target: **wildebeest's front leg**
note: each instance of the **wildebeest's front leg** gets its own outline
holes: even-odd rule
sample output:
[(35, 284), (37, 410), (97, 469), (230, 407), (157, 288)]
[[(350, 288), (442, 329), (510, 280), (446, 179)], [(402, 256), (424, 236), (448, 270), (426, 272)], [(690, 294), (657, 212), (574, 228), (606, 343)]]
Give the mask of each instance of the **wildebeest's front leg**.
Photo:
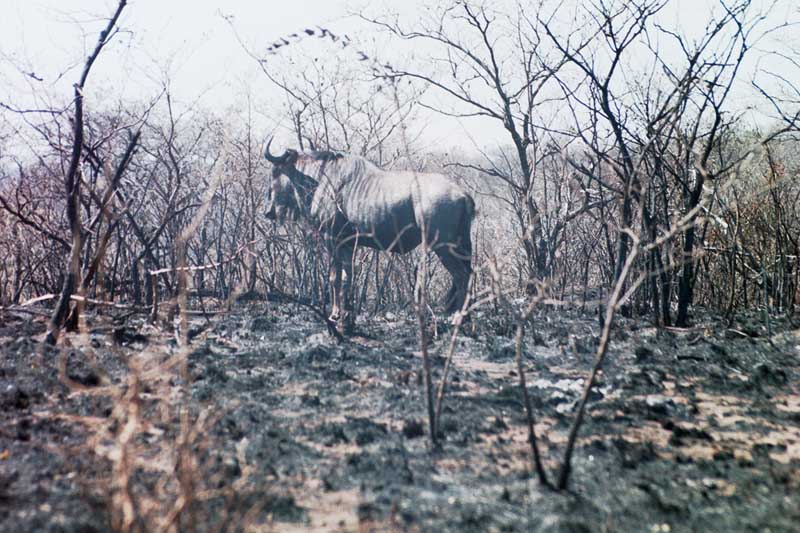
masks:
[(344, 333), (348, 333), (352, 332), (355, 321), (355, 317), (353, 311), (353, 270), (352, 266), (354, 247), (340, 246), (335, 253), (338, 262), (340, 266), (340, 283), (343, 275), (343, 285), (341, 289), (339, 304), (341, 309), (338, 323), (340, 330)]
[(341, 316), (341, 299), (342, 265), (334, 249), (331, 254), (331, 262), (329, 268), (329, 280), (331, 299), (331, 309), (330, 320), (335, 322), (339, 320)]

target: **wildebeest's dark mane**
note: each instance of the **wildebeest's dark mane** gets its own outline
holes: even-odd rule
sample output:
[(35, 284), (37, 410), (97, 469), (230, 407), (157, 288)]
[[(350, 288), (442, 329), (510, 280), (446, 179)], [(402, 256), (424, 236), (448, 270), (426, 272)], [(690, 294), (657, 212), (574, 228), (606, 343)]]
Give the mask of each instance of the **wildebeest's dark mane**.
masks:
[(345, 157), (345, 154), (341, 152), (329, 150), (311, 150), (313, 151), (304, 152), (300, 154), (300, 158), (307, 158), (316, 161), (324, 162), (327, 161), (331, 161)]
[(297, 159), (295, 168), (304, 175), (319, 181), (324, 176), (329, 182), (336, 183), (335, 187), (339, 187), (343, 183), (362, 177), (369, 173), (379, 171), (378, 167), (362, 156), (335, 151), (315, 151), (300, 152)]

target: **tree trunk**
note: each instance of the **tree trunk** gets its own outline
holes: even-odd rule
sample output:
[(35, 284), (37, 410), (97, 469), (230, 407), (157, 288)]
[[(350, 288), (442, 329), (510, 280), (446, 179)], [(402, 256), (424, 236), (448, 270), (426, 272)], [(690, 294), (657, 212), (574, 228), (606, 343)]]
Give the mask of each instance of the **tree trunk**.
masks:
[(680, 328), (689, 326), (688, 311), (693, 299), (694, 271), (693, 248), (694, 250), (695, 231), (695, 227), (689, 227), (686, 232), (682, 258), (684, 262), (678, 288), (678, 306), (676, 324)]

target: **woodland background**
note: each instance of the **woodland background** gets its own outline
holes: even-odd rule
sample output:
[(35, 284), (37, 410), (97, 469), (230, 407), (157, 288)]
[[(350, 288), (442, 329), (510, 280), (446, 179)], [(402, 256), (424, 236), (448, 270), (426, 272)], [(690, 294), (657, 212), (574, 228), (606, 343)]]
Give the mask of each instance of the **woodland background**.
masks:
[[(430, 6), (415, 19), (359, 13), (363, 26), (386, 40), (430, 54), (428, 62), (381, 57), (346, 35), (319, 26), (285, 33), (252, 50), (242, 43), (241, 52), (258, 61), (264, 76), (243, 86), (241, 99), (233, 109), (215, 110), (174, 100), (166, 73), (161, 92), (140, 101), (82, 96), (93, 81), (89, 67), (125, 41), (124, 18), (107, 25), (82, 72), (70, 67), (62, 75), (80, 80), (74, 94), (56, 94), (22, 63), (13, 66), (27, 77), (37, 108), (19, 108), (12, 93), (3, 101), (0, 146), (0, 302), (8, 307), (45, 295), (75, 293), (97, 300), (144, 307), (176, 293), (179, 265), (192, 267), (189, 284), (194, 293), (226, 299), (233, 294), (279, 292), (321, 303), (326, 297), (326, 258), (310, 233), (293, 225), (277, 225), (262, 218), (268, 167), (261, 156), (265, 139), (277, 131), (287, 146), (341, 150), (363, 155), (384, 167), (443, 172), (469, 189), (480, 204), (475, 227), (477, 286), (486, 285), (484, 264), (495, 262), (506, 292), (520, 296), (537, 280), (557, 299), (585, 297), (614, 285), (631, 250), (640, 249), (628, 277), (639, 280), (628, 309), (661, 325), (688, 326), (693, 306), (709, 307), (727, 314), (752, 307), (791, 314), (799, 298), (797, 140), (797, 51), (791, 40), (792, 20), (774, 20), (781, 3), (722, 2), (711, 12), (704, 33), (689, 39), (657, 18), (668, 2), (601, 2), (578, 8), (541, 3), (494, 6), (465, 2)], [(418, 254), (397, 258), (362, 250), (357, 273), (360, 307), (374, 310), (407, 305)], [(487, 148), (461, 147), (442, 152), (425, 143), (424, 127), (437, 113), (500, 125), (503, 135)], [(265, 85), (277, 86), (279, 97), (263, 108), (254, 96)], [(780, 58), (780, 71), (754, 67), (749, 56)], [(230, 39), (237, 39), (235, 20), (219, 18), (230, 25)]]

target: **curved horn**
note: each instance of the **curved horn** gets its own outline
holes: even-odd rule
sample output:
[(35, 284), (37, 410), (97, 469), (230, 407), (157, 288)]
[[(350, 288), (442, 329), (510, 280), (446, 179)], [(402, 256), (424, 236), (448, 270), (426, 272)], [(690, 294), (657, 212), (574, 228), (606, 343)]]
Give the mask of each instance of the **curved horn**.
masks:
[(273, 137), (271, 137), (268, 142), (266, 146), (265, 152), (265, 156), (266, 160), (274, 164), (278, 163), (281, 161), (281, 157), (275, 156), (274, 155), (270, 153), (270, 146), (273, 139)]

